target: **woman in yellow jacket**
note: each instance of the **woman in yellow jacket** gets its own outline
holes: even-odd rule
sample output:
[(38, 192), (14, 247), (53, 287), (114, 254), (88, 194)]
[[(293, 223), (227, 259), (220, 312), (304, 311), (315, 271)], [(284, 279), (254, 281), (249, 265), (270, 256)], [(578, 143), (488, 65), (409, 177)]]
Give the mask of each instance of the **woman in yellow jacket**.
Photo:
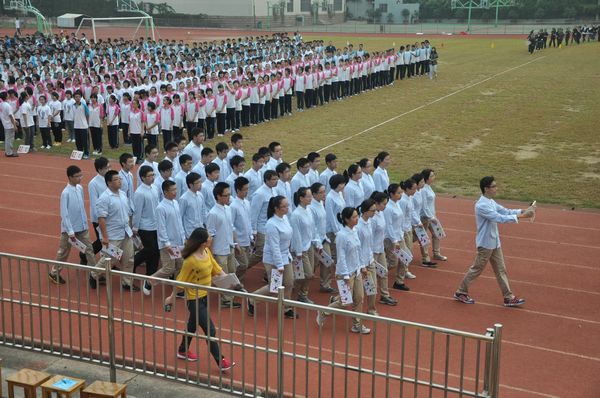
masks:
[[(226, 371), (232, 368), (235, 363), (222, 356), (219, 346), (215, 338), (216, 333), (214, 325), (208, 313), (207, 298), (207, 291), (194, 288), (184, 288), (189, 315), (187, 326), (188, 334), (184, 336), (179, 347), (177, 357), (191, 361), (197, 361), (198, 357), (188, 348), (199, 324), (204, 332), (212, 338), (209, 343), (210, 351), (221, 371)], [(221, 268), (215, 260), (209, 249), (212, 239), (205, 228), (198, 228), (193, 231), (181, 253), (184, 260), (182, 268), (177, 277), (177, 281), (195, 284), (203, 286), (211, 286), (212, 276), (225, 275)], [(165, 301), (166, 309), (174, 302), (177, 291), (182, 288), (177, 287)]]

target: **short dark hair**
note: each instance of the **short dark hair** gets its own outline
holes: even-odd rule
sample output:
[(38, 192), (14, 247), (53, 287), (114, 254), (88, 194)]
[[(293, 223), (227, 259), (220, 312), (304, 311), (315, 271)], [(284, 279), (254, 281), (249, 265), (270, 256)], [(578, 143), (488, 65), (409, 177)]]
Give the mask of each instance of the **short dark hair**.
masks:
[(148, 155), (153, 151), (151, 150), (157, 149), (157, 146), (152, 144), (147, 144), (145, 148), (145, 154)]
[(213, 195), (215, 199), (216, 200), (218, 196), (222, 196), (225, 190), (226, 189), (230, 189), (229, 184), (225, 182), (219, 182), (214, 186), (213, 191)]
[(140, 168), (139, 173), (140, 177), (146, 177), (148, 173), (153, 171), (153, 169), (151, 166), (145, 165)]
[(311, 152), (307, 155), (307, 159), (311, 162), (313, 162), (317, 159), (320, 158), (320, 154), (317, 152)]
[(100, 169), (102, 169), (106, 168), (109, 164), (109, 162), (107, 158), (105, 157), (100, 157), (94, 160), (94, 166), (96, 171), (99, 172)]
[(209, 164), (205, 166), (205, 171), (206, 175), (211, 174), (216, 171), (221, 169), (220, 168), (219, 165), (215, 163), (209, 163)]
[(244, 188), (243, 187), (249, 184), (249, 180), (245, 177), (241, 176), (234, 180), (234, 188), (236, 192), (240, 191)]
[(194, 184), (197, 180), (201, 179), (201, 175), (195, 172), (190, 172), (186, 177), (186, 183), (188, 187), (189, 187)]
[(133, 158), (133, 155), (129, 153), (122, 153), (119, 158), (119, 162), (121, 165), (126, 164), (128, 160)]
[(234, 133), (231, 137), (231, 143), (237, 143), (238, 141), (243, 139), (243, 138), (242, 134), (238, 133)]
[(241, 163), (245, 162), (245, 159), (242, 157), (238, 155), (234, 155), (229, 161), (229, 163), (232, 168), (235, 167), (239, 166)]
[(272, 153), (274, 152), (276, 147), (282, 145), (279, 142), (275, 141), (274, 141), (270, 143), (268, 147), (270, 152)]
[(158, 171), (160, 172), (164, 172), (170, 169), (173, 169), (173, 163), (169, 160), (165, 159), (158, 163)]
[(191, 156), (187, 154), (181, 154), (179, 158), (179, 163), (182, 167), (187, 161), (191, 161), (193, 160)]
[(429, 179), (431, 175), (434, 171), (434, 170), (430, 168), (425, 168), (421, 173), (426, 182)]
[(110, 170), (105, 174), (104, 179), (105, 177), (105, 182), (107, 185), (111, 182), (113, 177), (116, 175), (118, 176), (118, 172), (114, 170)]
[(330, 153), (325, 156), (325, 160), (327, 164), (337, 159), (337, 156), (335, 154), (331, 153)]
[(297, 168), (299, 169), (304, 167), (309, 164), (310, 164), (310, 161), (306, 158), (299, 158), (297, 162)]
[(212, 148), (208, 147), (204, 147), (201, 152), (201, 156), (204, 157), (209, 155), (213, 153), (215, 151)]
[(192, 139), (198, 135), (203, 133), (202, 129), (198, 127), (193, 127), (190, 133), (190, 139)]
[(163, 193), (167, 192), (169, 189), (171, 187), (175, 185), (176, 187), (176, 183), (174, 181), (168, 180), (164, 180), (161, 187)]
[(81, 170), (78, 166), (74, 165), (71, 165), (66, 168), (67, 177), (72, 177), (76, 174), (81, 172)]
[(215, 147), (215, 148), (217, 152), (221, 152), (225, 151), (229, 149), (229, 146), (224, 142), (219, 142)]
[(282, 162), (276, 166), (276, 171), (278, 175), (283, 174), (286, 170), (287, 169), (291, 169), (291, 167), (288, 163), (284, 162)]
[(495, 180), (495, 177), (493, 176), (484, 176), (480, 181), (480, 187), (482, 194), (485, 193), (485, 188), (489, 188)]
[(165, 151), (170, 151), (171, 149), (178, 148), (178, 144), (174, 142), (170, 141), (172, 142), (168, 142), (165, 146)]
[(274, 177), (278, 177), (276, 171), (272, 170), (266, 170), (263, 176), (263, 181), (266, 182), (273, 178)]
[(263, 155), (259, 154), (261, 153), (256, 153), (252, 156), (252, 160), (253, 162), (257, 162), (261, 159), (263, 159)]
[(335, 190), (341, 184), (345, 184), (346, 182), (344, 175), (340, 174), (336, 174), (332, 176), (331, 176), (329, 180), (329, 184), (331, 189)]

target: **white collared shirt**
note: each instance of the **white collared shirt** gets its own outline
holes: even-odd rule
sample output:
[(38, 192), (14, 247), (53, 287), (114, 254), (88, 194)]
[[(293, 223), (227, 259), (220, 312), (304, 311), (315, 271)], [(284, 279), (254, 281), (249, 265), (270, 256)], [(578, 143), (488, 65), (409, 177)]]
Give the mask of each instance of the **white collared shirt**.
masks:
[(205, 223), (204, 197), (200, 191), (196, 192), (195, 193), (188, 189), (181, 197), (178, 202), (179, 203), (181, 216), (186, 238), (188, 238), (195, 229), (203, 226)]
[(263, 263), (273, 265), (278, 269), (282, 269), (285, 265), (289, 264), (291, 259), (290, 248), (293, 232), (292, 227), (289, 222), (287, 216), (279, 217), (275, 214), (265, 223), (265, 243), (263, 251)]
[(476, 245), (487, 249), (495, 249), (501, 246), (497, 223), (518, 223), (517, 215), (521, 214), (521, 209), (507, 209), (497, 203), (493, 200), (482, 195), (475, 205), (475, 212), (477, 228)]
[(333, 190), (328, 193), (325, 201), (326, 219), (326, 233), (336, 233), (342, 229), (342, 224), (340, 224), (337, 218), (337, 214), (342, 212), (346, 205), (342, 192), (337, 192)]
[(85, 209), (83, 189), (79, 184), (75, 186), (68, 184), (63, 190), (61, 194), (60, 201), (61, 231), (70, 235), (73, 235), (74, 233), (88, 230), (88, 223)]
[(230, 207), (233, 226), (237, 242), (242, 247), (250, 247), (252, 236), (252, 227), (250, 213), (250, 202), (246, 199), (241, 199), (237, 197), (232, 200)]
[(134, 211), (132, 223), (134, 230), (154, 231), (157, 229), (156, 214), (156, 208), (159, 203), (159, 195), (155, 185), (141, 184), (135, 192), (133, 198), (133, 207)]
[(230, 254), (234, 246), (234, 233), (231, 213), (229, 206), (217, 204), (209, 211), (206, 221), (206, 224), (209, 235), (213, 237), (212, 246), (212, 252), (217, 255), (225, 256)]

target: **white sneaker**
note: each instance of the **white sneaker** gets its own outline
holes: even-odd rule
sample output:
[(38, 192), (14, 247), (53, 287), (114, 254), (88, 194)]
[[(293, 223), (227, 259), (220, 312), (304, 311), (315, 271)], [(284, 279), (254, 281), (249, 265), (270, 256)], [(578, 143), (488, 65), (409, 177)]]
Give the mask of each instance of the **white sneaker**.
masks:
[(321, 327), (323, 326), (325, 321), (325, 317), (323, 313), (320, 311), (317, 312), (316, 321), (317, 325)]
[(407, 271), (405, 275), (406, 278), (409, 279), (416, 279), (416, 275), (413, 274), (409, 271)]
[(368, 334), (372, 331), (370, 329), (361, 324), (362, 325), (356, 326), (352, 326), (351, 331), (351, 332), (356, 333), (364, 334)]
[(151, 293), (151, 286), (150, 289), (147, 285), (147, 282), (144, 282), (142, 285), (142, 290), (144, 295), (149, 296)]

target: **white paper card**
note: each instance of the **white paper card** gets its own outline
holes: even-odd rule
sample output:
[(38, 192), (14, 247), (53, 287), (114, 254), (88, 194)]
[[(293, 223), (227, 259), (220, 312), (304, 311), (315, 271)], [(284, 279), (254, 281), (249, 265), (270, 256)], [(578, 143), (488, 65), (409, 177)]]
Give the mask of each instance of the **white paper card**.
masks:
[(337, 282), (340, 298), (343, 305), (348, 305), (353, 303), (352, 296), (352, 292), (349, 287), (345, 280), (341, 279), (338, 279)]
[(414, 230), (420, 243), (422, 247), (424, 247), (430, 244), (430, 240), (425, 229), (421, 226), (418, 226), (414, 228)]
[(438, 239), (442, 239), (446, 237), (446, 235), (441, 223), (438, 221), (436, 222), (434, 222), (430, 223), (431, 227), (432, 227), (433, 233)]
[(173, 260), (181, 258), (181, 247), (177, 246), (171, 246), (171, 250), (173, 253), (174, 254), (169, 253), (170, 258)]
[(137, 157), (135, 156), (133, 156), (133, 163), (136, 164), (137, 162)]
[(142, 242), (139, 236), (137, 235), (133, 235), (132, 240), (134, 247), (137, 250), (141, 250), (143, 247)]
[(320, 262), (327, 268), (331, 267), (333, 265), (333, 261), (332, 257), (326, 252), (324, 251), (323, 250), (319, 256), (319, 258)]
[(120, 260), (122, 256), (123, 252), (123, 250), (116, 246), (110, 243), (108, 247), (103, 247), (101, 251), (105, 254), (118, 260)]
[(24, 154), (28, 153), (30, 149), (30, 146), (28, 145), (19, 145), (18, 150), (17, 148), (17, 153)]
[(79, 240), (75, 238), (76, 239), (69, 239), (69, 242), (71, 245), (82, 253), (85, 253), (86, 249), (87, 249), (85, 244), (84, 244)]
[(70, 156), (70, 159), (73, 160), (81, 160), (83, 157), (84, 153), (83, 151), (73, 150)]
[(305, 275), (304, 270), (303, 263), (302, 259), (294, 259), (292, 263), (294, 271), (294, 278), (298, 280), (300, 280), (305, 279)]
[(363, 278), (363, 282), (365, 293), (368, 296), (373, 296), (377, 294), (377, 289), (375, 283), (369, 274)]
[(272, 293), (276, 293), (278, 292), (278, 288), (282, 286), (283, 282), (283, 273), (280, 273), (277, 268), (273, 268), (271, 272), (271, 276), (270, 291)]
[(374, 263), (377, 276), (381, 278), (385, 277), (388, 273), (388, 272), (387, 268), (383, 265), (375, 261)]
[(230, 273), (223, 275), (219, 275), (212, 278), (212, 283), (217, 287), (227, 289), (232, 289), (236, 286), (241, 284), (235, 273)]
[(396, 249), (395, 248), (394, 253), (397, 257), (404, 265), (409, 265), (413, 258), (412, 253), (411, 253), (403, 249)]

